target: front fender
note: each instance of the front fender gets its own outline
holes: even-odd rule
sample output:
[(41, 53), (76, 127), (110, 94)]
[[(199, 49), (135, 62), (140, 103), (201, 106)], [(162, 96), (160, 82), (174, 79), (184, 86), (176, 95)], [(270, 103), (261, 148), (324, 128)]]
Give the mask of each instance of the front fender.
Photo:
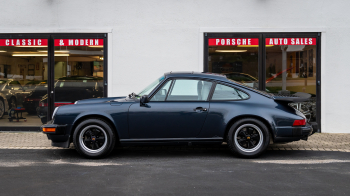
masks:
[(67, 124), (68, 128), (67, 134), (71, 134), (74, 130), (75, 125), (82, 119), (89, 117), (99, 117), (106, 120), (115, 128), (119, 138), (128, 138), (128, 123), (127, 119), (128, 109), (130, 104), (126, 103), (123, 103), (119, 105), (112, 105), (107, 102), (102, 103), (86, 104), (78, 104), (63, 106), (59, 108), (54, 118), (54, 124)]

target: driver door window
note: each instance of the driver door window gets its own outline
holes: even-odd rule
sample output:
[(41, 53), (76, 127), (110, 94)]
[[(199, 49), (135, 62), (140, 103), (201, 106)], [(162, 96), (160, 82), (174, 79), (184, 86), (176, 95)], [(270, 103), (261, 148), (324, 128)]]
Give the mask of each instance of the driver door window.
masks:
[(212, 85), (212, 82), (198, 80), (178, 79), (176, 80), (175, 80), (173, 85), (166, 100), (169, 101), (207, 101), (208, 96)]

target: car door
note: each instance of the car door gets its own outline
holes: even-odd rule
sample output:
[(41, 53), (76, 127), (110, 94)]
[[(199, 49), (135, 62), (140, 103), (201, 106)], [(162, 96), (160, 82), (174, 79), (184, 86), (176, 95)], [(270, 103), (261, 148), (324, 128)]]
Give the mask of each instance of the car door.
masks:
[(130, 138), (192, 138), (197, 136), (201, 130), (207, 116), (209, 109), (208, 97), (212, 86), (212, 82), (196, 79), (176, 79), (172, 80), (169, 80), (151, 97), (149, 102), (144, 106), (142, 106), (138, 103), (131, 105), (129, 109), (129, 132)]

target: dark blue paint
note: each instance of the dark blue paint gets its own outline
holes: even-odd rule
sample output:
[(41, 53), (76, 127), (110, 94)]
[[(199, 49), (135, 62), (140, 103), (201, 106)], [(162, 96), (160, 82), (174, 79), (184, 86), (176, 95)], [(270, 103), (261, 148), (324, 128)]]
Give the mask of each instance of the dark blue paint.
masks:
[[(91, 116), (102, 118), (109, 122), (115, 129), (122, 144), (125, 141), (133, 141), (135, 144), (137, 138), (144, 143), (148, 141), (163, 139), (178, 141), (182, 139), (185, 141), (197, 141), (201, 139), (211, 140), (210, 138), (222, 141), (225, 136), (225, 132), (236, 119), (243, 117), (254, 117), (264, 122), (270, 130), (276, 142), (281, 137), (284, 141), (290, 139), (290, 141), (301, 139), (293, 137), (293, 129), (292, 125), (294, 120), (303, 118), (301, 113), (288, 106), (286, 103), (273, 101), (272, 96), (265, 93), (257, 91), (228, 80), (224, 76), (212, 74), (196, 73), (166, 73), (164, 83), (167, 79), (178, 78), (198, 78), (226, 84), (234, 87), (249, 94), (249, 99), (233, 101), (210, 101), (202, 102), (198, 101), (190, 102), (173, 101), (171, 102), (149, 102), (142, 107), (138, 98), (120, 97), (94, 99), (80, 100), (77, 104), (64, 106), (60, 107), (55, 116), (48, 124), (67, 125), (64, 135), (50, 135), (50, 139), (55, 142), (62, 142), (63, 138), (69, 139), (72, 134), (77, 123), (84, 118), (93, 117)], [(206, 108), (208, 111), (193, 111), (198, 107)], [(150, 93), (152, 94), (163, 84), (160, 84)]]

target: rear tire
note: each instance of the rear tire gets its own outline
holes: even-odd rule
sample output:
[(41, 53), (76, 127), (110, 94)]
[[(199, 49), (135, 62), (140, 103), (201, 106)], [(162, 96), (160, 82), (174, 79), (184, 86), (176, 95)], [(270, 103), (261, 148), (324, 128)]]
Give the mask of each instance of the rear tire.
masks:
[(268, 145), (270, 140), (270, 136), (269, 131), (265, 124), (258, 120), (253, 118), (245, 118), (240, 120), (239, 120), (233, 124), (228, 132), (227, 139), (227, 143), (230, 150), (235, 154), (242, 157), (251, 158), (259, 156), (265, 151)]
[(110, 125), (106, 122), (100, 119), (96, 119), (88, 119), (81, 122), (76, 128), (73, 135), (73, 142), (78, 153), (88, 158), (100, 158), (106, 156), (111, 153), (114, 148), (116, 142), (116, 138), (115, 134)]

